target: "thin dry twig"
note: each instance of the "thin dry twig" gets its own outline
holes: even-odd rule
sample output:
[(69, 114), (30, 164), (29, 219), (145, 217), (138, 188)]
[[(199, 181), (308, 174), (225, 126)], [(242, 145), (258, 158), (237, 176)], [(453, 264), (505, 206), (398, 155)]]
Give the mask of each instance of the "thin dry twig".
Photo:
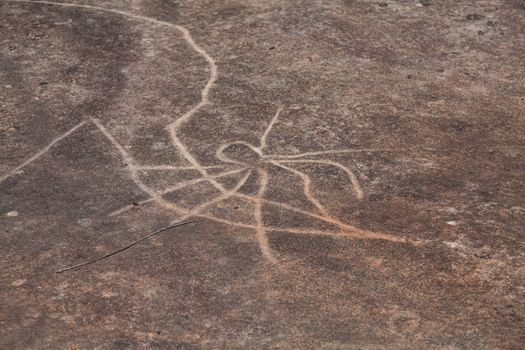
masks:
[(132, 247), (133, 246), (155, 235), (164, 231), (177, 227), (189, 224), (195, 221), (183, 221), (185, 222), (180, 222), (176, 224), (164, 227), (145, 236), (133, 242), (126, 246), (107, 254), (103, 256), (89, 261), (65, 268), (56, 271), (56, 273), (62, 273), (71, 270), (77, 269), (84, 266), (95, 263), (117, 254)]

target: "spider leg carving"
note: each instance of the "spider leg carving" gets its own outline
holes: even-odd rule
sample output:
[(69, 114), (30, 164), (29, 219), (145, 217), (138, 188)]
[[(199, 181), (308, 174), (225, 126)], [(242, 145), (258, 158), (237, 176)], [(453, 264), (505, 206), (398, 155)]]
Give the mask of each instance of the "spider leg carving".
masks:
[[(345, 235), (361, 239), (376, 239), (394, 242), (401, 242), (406, 243), (406, 238), (384, 233), (381, 233), (359, 228), (344, 222), (331, 215), (316, 198), (311, 189), (311, 179), (309, 175), (296, 169), (287, 166), (284, 164), (318, 164), (335, 167), (344, 171), (348, 177), (350, 181), (358, 199), (362, 200), (365, 196), (364, 192), (360, 185), (358, 180), (354, 173), (347, 167), (338, 162), (324, 159), (322, 160), (309, 159), (303, 160), (281, 160), (277, 161), (272, 159), (272, 164), (276, 165), (297, 175), (302, 179), (303, 183), (304, 193), (311, 202), (316, 205), (324, 216), (311, 215), (320, 219), (336, 225), (341, 228)], [(420, 243), (414, 239), (413, 243)]]
[(355, 174), (347, 167), (338, 162), (330, 160), (321, 160), (307, 159), (305, 160), (279, 160), (279, 163), (289, 164), (298, 163), (302, 163), (319, 164), (331, 166), (336, 167), (344, 171), (348, 177), (352, 185), (358, 199), (361, 200), (365, 197), (365, 194), (359, 183), (359, 182)]
[(133, 181), (139, 188), (150, 196), (158, 204), (166, 208), (170, 209), (174, 211), (178, 214), (186, 215), (188, 211), (170, 202), (165, 200), (161, 197), (157, 196), (154, 190), (145, 185), (140, 178), (137, 173), (137, 169), (131, 156), (127, 153), (125, 149), (105, 127), (96, 119), (90, 119), (97, 127), (101, 132), (110, 142), (118, 151), (122, 159), (125, 163)]
[(365, 149), (367, 148), (361, 149), (345, 149), (320, 151), (306, 152), (298, 154), (292, 154), (288, 155), (282, 154), (268, 154), (267, 156), (271, 158), (281, 160), (294, 159), (298, 159), (311, 156), (330, 155), (358, 153), (365, 152), (363, 153), (384, 152), (390, 152), (393, 150), (387, 149), (373, 149), (375, 148)]
[[(391, 242), (406, 243), (406, 239), (395, 235), (385, 234), (355, 227), (355, 226), (345, 223), (334, 217), (321, 215), (305, 210), (297, 208), (289, 204), (281, 202), (265, 199), (263, 198), (259, 199), (253, 196), (237, 193), (236, 196), (255, 203), (260, 200), (265, 204), (274, 206), (284, 210), (288, 210), (302, 214), (334, 225), (340, 228), (343, 233), (340, 232), (336, 235), (350, 237), (358, 239), (369, 239), (390, 241)], [(310, 230), (302, 228), (291, 228), (289, 232), (292, 233), (299, 233), (308, 231), (313, 234), (315, 232), (322, 235), (327, 235), (332, 233), (316, 230)], [(285, 229), (272, 228), (272, 231), (285, 231)]]
[(82, 121), (73, 127), (62, 134), (56, 137), (49, 143), (41, 149), (36, 152), (26, 160), (14, 168), (8, 171), (0, 177), (0, 183), (17, 174), (21, 170), (25, 167), (45, 154), (58, 143), (72, 134), (77, 130), (82, 127), (88, 122)]
[[(155, 197), (149, 197), (149, 198), (136, 203), (139, 204), (143, 204), (154, 201), (157, 197), (161, 197), (166, 194), (173, 191), (185, 188), (189, 186), (195, 185), (199, 183), (208, 181), (208, 179), (203, 177), (199, 177), (194, 179), (178, 183), (177, 185), (167, 188), (161, 192), (157, 193)], [(216, 179), (227, 176), (233, 175), (247, 170), (247, 167), (243, 167), (235, 170), (227, 171), (214, 175), (210, 175), (211, 178)], [(119, 215), (135, 207), (137, 205), (132, 204), (121, 207), (107, 215), (110, 217)]]
[(209, 219), (214, 220), (213, 216), (206, 214), (202, 212), (212, 205), (228, 199), (235, 195), (239, 190), (246, 182), (252, 173), (252, 170), (247, 170), (247, 173), (238, 182), (234, 188), (223, 193), (202, 204), (195, 207), (188, 211), (185, 215), (178, 219), (171, 222), (171, 224), (174, 224), (192, 217), (200, 217)]
[(329, 215), (326, 209), (317, 199), (312, 192), (311, 187), (311, 180), (310, 176), (302, 172), (287, 166), (276, 161), (269, 161), (276, 166), (292, 173), (300, 177), (303, 183), (303, 189), (304, 193), (309, 201), (325, 216), (329, 216)]
[(278, 262), (271, 250), (266, 232), (266, 228), (264, 224), (263, 217), (263, 200), (267, 189), (268, 183), (268, 173), (266, 169), (262, 169), (259, 171), (260, 179), (260, 183), (259, 190), (255, 198), (255, 216), (257, 228), (256, 229), (256, 236), (261, 250), (263, 254), (270, 262), (274, 263)]

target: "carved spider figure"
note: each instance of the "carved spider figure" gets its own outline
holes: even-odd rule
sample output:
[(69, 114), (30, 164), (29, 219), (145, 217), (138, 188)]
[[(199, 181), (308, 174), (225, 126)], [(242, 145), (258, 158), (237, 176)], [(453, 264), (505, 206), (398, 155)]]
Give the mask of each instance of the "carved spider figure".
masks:
[[(194, 169), (201, 175), (197, 178), (180, 182), (159, 191), (146, 184), (141, 177), (141, 171), (153, 168), (139, 164), (127, 151), (101, 121), (95, 119), (85, 120), (53, 140), (45, 147), (18, 166), (0, 178), (0, 182), (16, 174), (21, 169), (47, 152), (57, 143), (87, 123), (93, 123), (104, 136), (111, 142), (122, 158), (135, 184), (150, 196), (139, 204), (152, 202), (175, 213), (178, 217), (177, 222), (193, 218), (202, 218), (254, 231), (262, 254), (270, 262), (275, 263), (279, 261), (271, 249), (267, 236), (268, 232), (283, 232), (289, 234), (341, 236), (362, 239), (376, 239), (399, 243), (407, 242), (405, 238), (358, 228), (341, 220), (330, 213), (316, 196), (310, 175), (298, 169), (297, 164), (313, 164), (326, 167), (334, 167), (343, 171), (347, 180), (347, 186), (351, 187), (357, 200), (364, 199), (364, 193), (355, 174), (347, 167), (336, 161), (320, 158), (335, 154), (355, 152), (357, 150), (332, 150), (289, 155), (266, 154), (267, 140), (283, 109), (279, 107), (269, 122), (257, 146), (244, 141), (227, 142), (219, 146), (215, 153), (216, 158), (224, 164), (220, 166), (206, 166), (201, 163), (179, 136), (182, 126), (192, 119), (208, 102), (209, 91), (213, 88), (218, 76), (218, 70), (215, 61), (202, 47), (198, 46), (185, 28), (171, 23), (116, 10), (87, 5), (38, 1), (15, 0), (15, 1), (41, 3), (51, 5), (80, 8), (122, 16), (171, 28), (179, 32), (188, 46), (205, 59), (209, 67), (209, 78), (202, 90), (200, 102), (184, 114), (166, 126), (172, 144), (188, 165), (184, 166), (158, 165), (154, 169)], [(301, 185), (303, 193), (313, 210), (298, 207), (285, 201), (278, 201), (266, 198), (270, 178), (269, 173), (272, 168), (277, 168), (295, 177)], [(270, 207), (285, 212), (298, 213), (331, 226), (333, 230), (328, 230), (304, 227), (285, 227), (266, 224), (264, 218), (265, 209)], [(218, 194), (190, 208), (185, 207), (169, 196), (170, 193), (186, 188), (190, 188), (204, 183), (212, 186)], [(253, 222), (247, 222), (211, 212), (210, 208), (219, 203), (226, 203), (232, 198), (251, 203)], [(220, 179), (236, 174), (242, 177), (232, 185), (225, 185)], [(251, 176), (255, 176), (255, 190), (247, 194), (243, 189)], [(129, 205), (112, 212), (110, 216), (119, 215), (135, 206)], [(219, 173), (212, 174), (210, 170), (216, 168), (227, 169)], [(244, 156), (238, 157), (239, 152)]]
[[(344, 236), (361, 239), (376, 239), (394, 242), (406, 242), (404, 238), (397, 236), (360, 229), (333, 216), (321, 203), (317, 198), (312, 187), (312, 178), (306, 173), (293, 167), (298, 164), (314, 164), (329, 167), (334, 167), (344, 171), (347, 179), (347, 185), (352, 187), (355, 197), (359, 200), (364, 199), (364, 193), (357, 178), (349, 168), (333, 160), (311, 158), (325, 155), (355, 152), (351, 150), (331, 150), (290, 155), (274, 155), (265, 153), (266, 141), (273, 127), (277, 123), (283, 107), (279, 107), (260, 139), (260, 143), (256, 146), (244, 141), (237, 141), (225, 143), (219, 146), (216, 152), (216, 158), (232, 168), (212, 176), (208, 172), (209, 167), (198, 164), (196, 168), (202, 170), (203, 176), (192, 180), (180, 183), (155, 194), (150, 198), (139, 203), (157, 201), (159, 205), (173, 210), (183, 217), (179, 220), (185, 220), (194, 217), (200, 217), (230, 225), (254, 230), (261, 252), (268, 261), (276, 263), (277, 259), (268, 243), (267, 232), (283, 232), (291, 234)], [(265, 197), (269, 182), (270, 167), (277, 167), (293, 175), (300, 181), (305, 196), (316, 210), (306, 210), (285, 202), (270, 200)], [(298, 213), (334, 226), (337, 230), (329, 231), (300, 227), (289, 227), (269, 226), (264, 223), (264, 207), (274, 207), (280, 210)], [(163, 196), (186, 187), (194, 186), (205, 181), (219, 190), (220, 194), (192, 208), (184, 208), (173, 202), (167, 202)], [(236, 198), (253, 204), (253, 215), (255, 225), (218, 216), (206, 211), (212, 206), (220, 202), (225, 202), (232, 198)], [(232, 186), (227, 188), (218, 181), (220, 178), (240, 173), (244, 175)], [(243, 193), (242, 189), (251, 175), (256, 175), (256, 189), (254, 194)], [(109, 215), (113, 216), (135, 207), (131, 205), (122, 208)], [(158, 169), (173, 168), (169, 166), (156, 168)], [(235, 148), (237, 152), (230, 152)], [(239, 155), (243, 157), (234, 158)]]

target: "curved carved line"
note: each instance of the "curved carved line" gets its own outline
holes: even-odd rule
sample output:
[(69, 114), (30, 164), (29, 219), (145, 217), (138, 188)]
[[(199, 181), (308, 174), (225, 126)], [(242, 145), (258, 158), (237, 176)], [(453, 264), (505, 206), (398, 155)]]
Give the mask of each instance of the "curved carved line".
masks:
[[(358, 228), (352, 225), (343, 222), (337, 219), (332, 217), (319, 215), (308, 211), (297, 208), (286, 203), (279, 202), (265, 199), (261, 199), (262, 202), (267, 204), (272, 205), (318, 219), (325, 222), (338, 226), (348, 236), (364, 239), (376, 239), (394, 242), (405, 242), (406, 239), (398, 236), (380, 233)], [(255, 197), (239, 193), (236, 193), (235, 196), (254, 202), (257, 200)]]
[(303, 183), (303, 189), (304, 193), (307, 198), (314, 206), (318, 208), (321, 213), (326, 216), (330, 216), (328, 212), (312, 193), (311, 188), (311, 178), (306, 174), (302, 172), (292, 168), (286, 166), (276, 161), (271, 161), (271, 163), (278, 167), (288, 171), (300, 177)]
[(350, 169), (343, 165), (337, 162), (329, 160), (281, 160), (280, 163), (305, 163), (322, 164), (337, 167), (343, 170), (348, 176), (351, 182), (356, 193), (357, 198), (361, 200), (365, 197), (364, 191), (362, 189), (356, 176)]
[(273, 263), (277, 263), (277, 260), (274, 255), (269, 244), (268, 238), (266, 234), (265, 226), (263, 220), (263, 201), (266, 191), (268, 183), (268, 174), (266, 170), (259, 170), (260, 180), (260, 185), (259, 190), (256, 197), (255, 204), (255, 212), (254, 214), (256, 222), (256, 236), (262, 253), (269, 261)]
[[(202, 182), (206, 181), (208, 180), (202, 177), (200, 178), (194, 179), (179, 183), (178, 185), (168, 188), (161, 192), (155, 197), (151, 197), (145, 200), (138, 202), (138, 204), (144, 204), (155, 200), (156, 197), (159, 197), (167, 193), (180, 189)], [(137, 206), (131, 203), (131, 205), (127, 205), (108, 214), (108, 217), (119, 215)], [(214, 178), (218, 178), (227, 176), (231, 175), (247, 170), (247, 168), (239, 169), (221, 173), (211, 176)]]
[[(366, 236), (358, 235), (345, 231), (327, 231), (312, 229), (308, 229), (297, 227), (285, 227), (265, 226), (265, 231), (276, 232), (280, 232), (296, 234), (301, 234), (315, 236), (332, 236), (359, 239), (367, 239), (384, 240), (397, 243), (406, 243), (409, 241), (405, 238), (395, 237), (398, 239), (394, 240), (380, 236)], [(220, 218), (210, 214), (195, 214), (194, 217), (199, 217), (232, 226), (244, 228), (257, 230), (258, 226), (257, 225), (241, 223), (242, 222), (236, 222)], [(411, 241), (416, 244), (420, 241)]]

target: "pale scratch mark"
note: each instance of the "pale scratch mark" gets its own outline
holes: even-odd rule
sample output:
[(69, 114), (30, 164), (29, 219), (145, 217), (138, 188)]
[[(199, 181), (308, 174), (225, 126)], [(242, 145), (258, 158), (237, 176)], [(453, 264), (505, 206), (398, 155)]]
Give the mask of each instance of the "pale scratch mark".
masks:
[(302, 172), (292, 168), (286, 166), (276, 161), (271, 161), (272, 164), (283, 169), (293, 173), (300, 177), (303, 183), (303, 190), (305, 195), (312, 204), (325, 216), (329, 215), (326, 209), (317, 199), (312, 192), (311, 187), (311, 178), (306, 174)]
[(318, 151), (308, 152), (297, 154), (285, 155), (275, 154), (267, 155), (267, 157), (273, 158), (278, 160), (287, 159), (293, 159), (311, 156), (326, 155), (341, 154), (358, 153), (362, 152), (364, 153), (371, 152), (369, 153), (376, 152), (387, 152), (392, 151), (387, 149), (384, 150), (380, 149), (344, 149), (342, 150), (336, 150)]
[(272, 118), (262, 136), (261, 135), (259, 150), (261, 151), (266, 147), (267, 143), (266, 143), (268, 135), (269, 135), (274, 125), (277, 121), (284, 107), (280, 106), (279, 105), (275, 114)]
[(256, 236), (262, 253), (269, 261), (273, 263), (277, 263), (277, 260), (274, 255), (270, 247), (263, 220), (263, 203), (262, 201), (266, 192), (268, 183), (268, 174), (266, 170), (259, 170), (260, 180), (260, 185), (259, 190), (255, 199), (255, 212), (254, 214), (256, 222)]
[[(116, 14), (139, 20), (173, 28), (180, 32), (183, 38), (192, 49), (204, 58), (209, 66), (209, 78), (201, 92), (201, 98), (198, 104), (167, 126), (173, 144), (184, 158), (192, 165), (188, 168), (197, 170), (202, 176), (204, 181), (208, 181), (221, 192), (219, 196), (190, 210), (183, 209), (160, 198), (158, 193), (146, 186), (137, 175), (138, 166), (134, 164), (131, 157), (109, 132), (96, 120), (92, 121), (119, 152), (122, 158), (127, 164), (133, 180), (139, 188), (153, 197), (145, 201), (154, 201), (163, 207), (173, 210), (186, 218), (192, 216), (205, 217), (217, 221), (221, 220), (232, 225), (240, 226), (241, 224), (202, 214), (202, 211), (214, 203), (224, 200), (233, 196), (237, 196), (260, 204), (261, 212), (263, 203), (273, 205), (305, 214), (333, 224), (339, 227), (342, 233), (306, 229), (265, 227), (262, 223), (262, 219), (257, 225), (243, 225), (256, 230), (281, 231), (293, 233), (335, 235), (351, 236), (357, 238), (381, 239), (396, 242), (404, 242), (405, 240), (395, 236), (359, 229), (328, 215), (323, 216), (298, 209), (284, 203), (269, 201), (263, 198), (266, 185), (261, 189), (256, 197), (249, 196), (238, 193), (239, 189), (247, 180), (251, 173), (251, 169), (233, 190), (227, 190), (207, 172), (208, 167), (201, 165), (178, 136), (177, 133), (182, 125), (187, 122), (205, 106), (209, 103), (209, 93), (218, 78), (218, 69), (215, 60), (202, 48), (196, 44), (188, 31), (183, 27), (167, 22), (118, 10), (99, 7), (91, 5), (45, 1), (15, 0), (6, 0), (14, 2), (36, 3), (88, 9)], [(248, 145), (263, 158), (283, 163), (314, 163), (335, 166), (345, 171), (350, 179), (358, 198), (363, 198), (364, 194), (357, 179), (352, 171), (339, 163), (327, 160), (292, 160), (304, 157), (344, 153), (363, 152), (372, 152), (377, 150), (337, 150), (313, 152), (308, 152), (297, 155), (277, 155), (263, 156), (262, 151), (266, 146), (266, 139), (277, 120), (282, 109), (280, 106), (261, 138), (260, 147)], [(225, 147), (216, 153), (225, 159), (230, 163), (234, 163), (222, 153)], [(305, 184), (305, 191), (310, 192), (310, 179)], [(303, 174), (302, 179), (306, 179), (309, 175)], [(312, 198), (316, 200), (314, 195), (310, 193)], [(292, 172), (292, 168), (287, 168)], [(299, 175), (299, 171), (294, 172)]]
[(2, 176), (0, 178), (0, 183), (13, 176), (19, 171), (23, 168), (39, 158), (49, 151), (53, 146), (59, 142), (73, 133), (78, 129), (86, 124), (86, 121), (83, 121), (78, 124), (64, 133), (53, 139), (50, 143), (30, 157), (25, 161), (19, 165), (12, 169)]
[(137, 174), (136, 168), (135, 168), (133, 160), (124, 148), (114, 137), (98, 120), (93, 118), (91, 120), (97, 127), (101, 132), (119, 152), (130, 173), (131, 177), (133, 181), (138, 187), (149, 195), (153, 198), (155, 202), (164, 207), (172, 210), (179, 214), (185, 214), (188, 212), (186, 210), (170, 202), (164, 200), (158, 196), (156, 192), (151, 189), (142, 182)]
[(60, 26), (61, 25), (68, 25), (73, 23), (73, 21), (71, 18), (66, 21), (60, 22), (54, 22), (54, 25)]
[[(138, 170), (195, 170), (197, 169), (193, 166), (182, 166), (160, 165), (142, 165), (140, 166), (136, 166), (137, 171)], [(219, 169), (227, 167), (224, 165), (214, 165), (212, 166), (204, 166), (201, 168), (206, 169)]]
[(356, 193), (357, 198), (361, 200), (365, 197), (364, 191), (361, 187), (357, 178), (353, 172), (347, 167), (337, 162), (329, 160), (280, 160), (281, 163), (307, 163), (320, 164), (332, 166), (337, 167), (341, 169), (346, 173), (349, 178)]
[(257, 226), (255, 225), (242, 223), (240, 222), (236, 222), (221, 218), (218, 217), (208, 213), (204, 214), (200, 213), (196, 213), (198, 214), (194, 214), (194, 217), (198, 217), (225, 224), (243, 228), (247, 228), (250, 229), (257, 230)]
[[(174, 186), (168, 188), (159, 193), (156, 197), (152, 197), (134, 204), (127, 205), (108, 214), (108, 217), (119, 215), (127, 211), (132, 209), (138, 205), (148, 203), (156, 200), (156, 198), (166, 194), (173, 191), (180, 189), (203, 182), (208, 180), (200, 176), (200, 178), (190, 180), (182, 182)], [(247, 168), (240, 169), (229, 171), (217, 174), (212, 176), (214, 178), (219, 178), (224, 177), (238, 173), (247, 170)]]
[(140, 201), (135, 204), (132, 204), (124, 206), (108, 214), (108, 217), (111, 217), (120, 215), (140, 205), (142, 205), (150, 202), (155, 201), (155, 197), (150, 197), (150, 198)]

